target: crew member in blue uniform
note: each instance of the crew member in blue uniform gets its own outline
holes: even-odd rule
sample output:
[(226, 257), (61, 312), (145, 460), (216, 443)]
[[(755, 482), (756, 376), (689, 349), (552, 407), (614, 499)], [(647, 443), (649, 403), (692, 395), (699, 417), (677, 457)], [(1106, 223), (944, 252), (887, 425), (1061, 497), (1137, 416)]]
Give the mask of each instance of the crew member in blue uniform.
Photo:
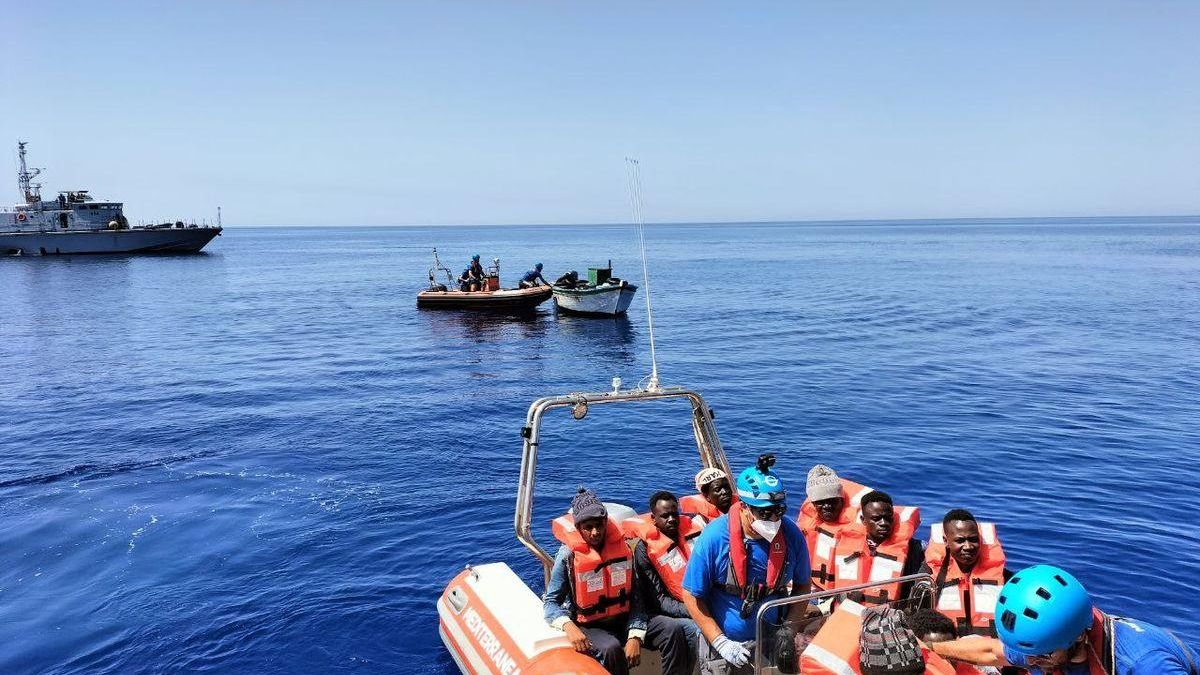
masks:
[[(737, 480), (738, 501), (733, 503), (728, 512), (707, 525), (694, 545), (683, 581), (683, 603), (705, 638), (698, 643), (698, 660), (701, 675), (752, 673), (753, 665), (749, 642), (755, 640), (757, 610), (764, 601), (789, 595), (801, 595), (809, 592), (810, 576), (809, 557), (804, 536), (795, 522), (786, 517), (786, 491), (779, 477), (771, 470), (774, 455), (761, 455), (756, 465), (741, 472)], [(781, 611), (768, 613), (767, 621), (777, 625), (782, 623)], [(775, 646), (758, 644), (753, 648), (773, 650)]]
[(543, 264), (539, 261), (534, 265), (534, 269), (530, 270), (524, 274), (519, 283), (519, 288), (530, 288), (542, 285), (551, 285), (542, 275)]
[(1095, 607), (1083, 586), (1069, 573), (1051, 565), (1036, 565), (1014, 575), (1001, 590), (994, 615), (998, 638), (966, 638), (929, 645), (934, 651), (946, 658), (984, 666), (1018, 666), (1035, 675), (1200, 675), (1200, 656), (1169, 631), (1144, 622), (1107, 615)]
[(477, 253), (472, 256), (470, 264), (463, 272), (458, 279), (461, 291), (477, 291), (482, 290), (483, 286), (485, 273), (480, 261), (480, 255)]

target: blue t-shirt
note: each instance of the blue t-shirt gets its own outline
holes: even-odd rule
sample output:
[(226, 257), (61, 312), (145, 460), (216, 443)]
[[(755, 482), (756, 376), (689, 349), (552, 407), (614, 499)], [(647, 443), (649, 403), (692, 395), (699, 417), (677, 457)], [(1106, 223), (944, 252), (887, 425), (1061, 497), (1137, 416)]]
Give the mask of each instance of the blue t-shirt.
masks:
[[(1116, 662), (1116, 675), (1188, 675), (1193, 672), (1190, 668), (1188, 657), (1180, 643), (1164, 630), (1144, 622), (1122, 619), (1114, 622)], [(1014, 666), (1026, 666), (1026, 656), (1005, 647), (1005, 658)], [(1067, 665), (1062, 672), (1066, 675), (1089, 675), (1090, 671), (1087, 663)], [(1193, 664), (1200, 669), (1200, 659), (1193, 648), (1188, 647)], [(1044, 675), (1042, 669), (1030, 668), (1031, 675)]]
[(535, 269), (526, 272), (520, 281), (532, 282), (542, 277), (542, 273)]
[[(758, 607), (746, 620), (740, 614), (742, 599), (725, 591), (723, 587), (729, 568), (729, 515), (723, 515), (706, 526), (694, 544), (682, 585), (685, 591), (697, 598), (705, 600), (717, 624), (726, 636), (738, 642), (755, 639), (755, 618)], [(808, 584), (810, 579), (810, 564), (805, 540), (797, 525), (785, 517), (781, 524), (787, 546), (787, 554), (782, 575), (796, 585)], [(765, 583), (767, 575), (768, 542), (761, 539), (751, 539), (748, 583)], [(772, 621), (778, 621), (778, 611), (766, 617)]]

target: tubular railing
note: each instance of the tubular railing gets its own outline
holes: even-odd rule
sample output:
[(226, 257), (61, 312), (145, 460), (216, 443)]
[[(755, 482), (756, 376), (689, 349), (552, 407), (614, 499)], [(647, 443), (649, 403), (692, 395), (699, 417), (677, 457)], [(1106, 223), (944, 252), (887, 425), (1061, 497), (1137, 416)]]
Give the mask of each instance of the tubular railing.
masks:
[(533, 537), (531, 528), (538, 453), (542, 420), (547, 411), (557, 408), (597, 405), (686, 398), (692, 405), (692, 426), (702, 466), (719, 468), (729, 474), (729, 467), (716, 431), (712, 412), (698, 392), (680, 387), (667, 387), (650, 390), (641, 389), (622, 391), (618, 389), (602, 393), (579, 393), (539, 399), (530, 406), (522, 433), (524, 440), (514, 520), (514, 528), (518, 540), (537, 557), (543, 566), (545, 581), (548, 585), (553, 559)]
[[(757, 643), (760, 647), (764, 642), (761, 638), (766, 634), (764, 630), (766, 626), (765, 617), (768, 612), (776, 608), (799, 604), (807, 604), (813, 601), (852, 593), (885, 585), (925, 581), (932, 585), (933, 577), (926, 573), (919, 573), (887, 580), (871, 582), (796, 596), (790, 596), (769, 600), (761, 604), (756, 615), (756, 631)], [(764, 649), (759, 647), (754, 650), (754, 672), (760, 675), (764, 674), (768, 665), (764, 663)]]

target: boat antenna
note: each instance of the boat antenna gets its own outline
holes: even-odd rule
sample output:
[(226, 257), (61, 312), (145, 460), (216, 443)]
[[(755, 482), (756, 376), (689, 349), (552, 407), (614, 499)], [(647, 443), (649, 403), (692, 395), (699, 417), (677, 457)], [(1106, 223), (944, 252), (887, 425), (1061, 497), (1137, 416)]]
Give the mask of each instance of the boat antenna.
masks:
[(31, 182), (43, 172), (41, 168), (27, 168), (26, 161), (26, 149), (27, 142), (18, 140), (19, 166), (18, 181), (19, 187), (26, 204), (35, 204), (41, 201), (40, 189), (43, 185)]
[(648, 386), (648, 391), (655, 391), (659, 389), (659, 380), (656, 357), (651, 298), (645, 243), (644, 229), (645, 225), (640, 174), (640, 164), (636, 158), (625, 157), (629, 173), (630, 191), (634, 220), (638, 233), (641, 252), (649, 333), (652, 367), (652, 371)]

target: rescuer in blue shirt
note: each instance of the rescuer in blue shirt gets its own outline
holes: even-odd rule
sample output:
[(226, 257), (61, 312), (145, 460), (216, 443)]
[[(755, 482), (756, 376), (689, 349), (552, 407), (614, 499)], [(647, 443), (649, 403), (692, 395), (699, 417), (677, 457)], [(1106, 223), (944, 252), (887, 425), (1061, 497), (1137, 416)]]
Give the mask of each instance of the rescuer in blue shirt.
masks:
[[(698, 645), (698, 660), (701, 673), (751, 673), (751, 652), (745, 643), (755, 639), (755, 619), (759, 607), (764, 601), (788, 595), (789, 581), (792, 595), (808, 594), (810, 579), (809, 558), (804, 536), (793, 521), (786, 518), (786, 489), (771, 467), (774, 463), (774, 455), (761, 455), (756, 466), (745, 469), (737, 479), (737, 500), (728, 512), (709, 524), (695, 543), (683, 582), (684, 604), (705, 638)], [(766, 619), (776, 624), (781, 623), (780, 612), (775, 612)]]
[(1107, 615), (1094, 607), (1088, 593), (1074, 577), (1059, 568), (1048, 565), (1036, 565), (1014, 575), (1002, 589), (996, 606), (995, 623), (999, 639), (969, 638), (934, 644), (931, 649), (946, 658), (984, 666), (1018, 666), (1035, 675), (1200, 675), (1198, 655), (1170, 632), (1147, 623)]

